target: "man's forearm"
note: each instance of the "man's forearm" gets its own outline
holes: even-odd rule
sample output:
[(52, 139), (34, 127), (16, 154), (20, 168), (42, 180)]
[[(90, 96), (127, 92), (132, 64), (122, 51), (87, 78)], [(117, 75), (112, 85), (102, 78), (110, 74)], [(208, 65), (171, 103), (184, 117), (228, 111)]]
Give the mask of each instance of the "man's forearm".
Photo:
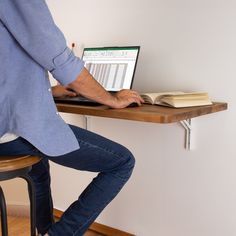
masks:
[(76, 80), (69, 84), (68, 87), (75, 91), (75, 92), (95, 101), (109, 106), (113, 106), (116, 101), (116, 97), (112, 95), (103, 88), (91, 75), (87, 70), (88, 69), (84, 68)]

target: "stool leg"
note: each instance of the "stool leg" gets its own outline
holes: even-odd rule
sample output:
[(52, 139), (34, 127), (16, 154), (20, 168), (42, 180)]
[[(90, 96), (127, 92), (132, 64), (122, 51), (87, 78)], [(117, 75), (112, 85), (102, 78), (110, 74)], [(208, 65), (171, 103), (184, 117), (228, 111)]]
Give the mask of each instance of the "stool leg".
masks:
[(26, 180), (28, 184), (28, 188), (30, 203), (30, 216), (31, 232), (31, 236), (36, 236), (36, 204), (35, 189), (33, 181), (30, 177), (29, 175), (24, 175), (20, 177)]
[(0, 200), (1, 216), (1, 224), (2, 232), (2, 236), (8, 236), (7, 218), (6, 205), (4, 194), (2, 189), (0, 185)]

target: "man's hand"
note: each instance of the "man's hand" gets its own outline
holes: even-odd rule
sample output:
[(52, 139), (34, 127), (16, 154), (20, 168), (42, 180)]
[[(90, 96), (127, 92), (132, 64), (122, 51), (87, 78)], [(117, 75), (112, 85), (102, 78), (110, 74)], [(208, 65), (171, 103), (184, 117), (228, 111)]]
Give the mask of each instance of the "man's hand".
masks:
[(52, 89), (52, 93), (53, 97), (64, 97), (68, 96), (69, 97), (73, 97), (77, 96), (76, 92), (71, 91), (70, 89), (64, 86), (60, 85), (55, 85), (57, 86), (53, 86)]
[(115, 94), (114, 97), (116, 98), (112, 104), (111, 103), (110, 107), (115, 108), (122, 108), (126, 107), (132, 103), (137, 103), (137, 105), (141, 106), (141, 105), (144, 101), (136, 91), (124, 89)]

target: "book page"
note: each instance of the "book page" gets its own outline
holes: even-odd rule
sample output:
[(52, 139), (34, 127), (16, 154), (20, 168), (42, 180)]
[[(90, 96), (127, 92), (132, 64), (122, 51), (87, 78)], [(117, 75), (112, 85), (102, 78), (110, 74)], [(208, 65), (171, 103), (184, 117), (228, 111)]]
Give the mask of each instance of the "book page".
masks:
[(171, 106), (178, 108), (184, 107), (201, 106), (206, 105), (210, 105), (213, 103), (208, 99), (203, 99), (201, 100), (202, 99), (197, 100), (195, 99), (191, 100), (193, 99), (187, 100), (189, 99), (183, 100), (184, 99), (179, 100), (178, 98), (178, 100), (174, 100), (170, 98), (170, 100), (168, 97), (164, 97), (166, 98), (163, 98), (163, 102), (170, 105)]
[(164, 95), (172, 95), (183, 94), (183, 92), (177, 91), (173, 91), (171, 92), (164, 92), (152, 93), (154, 92), (146, 93), (141, 93), (140, 95), (144, 100), (146, 103), (155, 104), (160, 104), (160, 98)]
[(209, 98), (208, 93), (204, 92), (191, 92), (193, 93), (188, 93), (173, 95), (165, 95), (161, 97), (161, 101), (170, 105), (174, 107), (184, 107), (197, 106), (208, 105), (212, 104), (212, 103)]
[(167, 97), (171, 99), (176, 99), (174, 100), (181, 99), (179, 100), (184, 99), (182, 100), (187, 99), (185, 100), (194, 99), (207, 99), (209, 98), (208, 93), (199, 92), (195, 92), (193, 93), (189, 93), (177, 94), (173, 94), (165, 95), (162, 97)]
[(156, 96), (156, 93), (142, 93), (144, 94), (140, 94), (140, 95), (143, 99), (145, 102), (146, 103), (148, 103), (153, 104), (155, 100)]
[(184, 94), (184, 92), (178, 91), (174, 91), (172, 92), (166, 92), (160, 93), (156, 93), (156, 95), (155, 99), (154, 104), (159, 105), (166, 105), (168, 104), (163, 104), (162, 100), (161, 102), (162, 97), (170, 95), (170, 96), (175, 95), (179, 95)]

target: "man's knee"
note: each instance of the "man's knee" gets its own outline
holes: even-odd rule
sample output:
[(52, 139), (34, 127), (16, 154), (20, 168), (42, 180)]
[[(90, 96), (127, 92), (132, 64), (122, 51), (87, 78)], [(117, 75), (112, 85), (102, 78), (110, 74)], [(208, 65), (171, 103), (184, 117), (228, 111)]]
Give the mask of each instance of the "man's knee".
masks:
[(135, 165), (135, 159), (132, 153), (128, 150), (128, 157), (127, 155), (128, 160), (127, 163), (131, 169), (133, 169)]
[(127, 173), (130, 176), (131, 175), (135, 165), (135, 159), (133, 155), (130, 150), (129, 150), (126, 148), (124, 148), (123, 153), (124, 162), (123, 167), (126, 171), (126, 175)]

